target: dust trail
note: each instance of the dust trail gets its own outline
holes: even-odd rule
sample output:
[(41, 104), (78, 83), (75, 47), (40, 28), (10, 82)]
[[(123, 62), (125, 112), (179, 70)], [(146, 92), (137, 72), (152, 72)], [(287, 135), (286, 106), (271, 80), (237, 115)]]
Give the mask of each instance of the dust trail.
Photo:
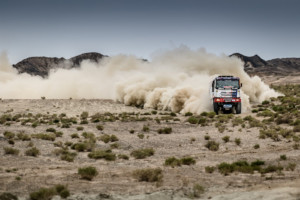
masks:
[(195, 113), (199, 113), (212, 110), (212, 102), (209, 95), (209, 87), (212, 79), (218, 75), (232, 75), (240, 77), (243, 84), (242, 93), (242, 98), (243, 112), (250, 108), (250, 102), (259, 102), (280, 95), (262, 82), (259, 77), (249, 77), (243, 69), (243, 63), (237, 58), (231, 58), (225, 55), (219, 56), (208, 53), (203, 49), (194, 51), (184, 46), (172, 50), (164, 52), (154, 57), (151, 62), (145, 62), (133, 56), (120, 55), (103, 59), (98, 63), (94, 63), (87, 60), (82, 62), (80, 68), (68, 69), (57, 69), (51, 72), (47, 79), (26, 74), (18, 74), (16, 70), (10, 65), (5, 54), (2, 54), (0, 58), (0, 98), (29, 99), (42, 97), (59, 99), (64, 98), (98, 98), (113, 99), (124, 103), (127, 105), (137, 105), (146, 107), (185, 113), (189, 111)]

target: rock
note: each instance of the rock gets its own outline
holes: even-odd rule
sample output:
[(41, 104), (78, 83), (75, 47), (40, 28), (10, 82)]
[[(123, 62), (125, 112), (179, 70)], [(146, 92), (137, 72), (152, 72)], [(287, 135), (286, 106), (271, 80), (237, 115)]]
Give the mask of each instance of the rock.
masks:
[(23, 60), (12, 66), (17, 69), (19, 73), (27, 73), (31, 75), (39, 76), (43, 77), (47, 77), (51, 69), (60, 68), (64, 68), (66, 67), (71, 68), (78, 67), (83, 60), (90, 60), (94, 62), (98, 62), (98, 61), (107, 56), (105, 56), (99, 53), (93, 52), (90, 53), (86, 53), (73, 57), (69, 59), (52, 57), (30, 57)]
[(300, 73), (300, 58), (278, 58), (266, 61), (261, 58), (257, 55), (250, 57), (245, 56), (239, 53), (235, 53), (229, 56), (232, 57), (237, 57), (243, 61), (244, 63), (244, 68), (247, 73), (251, 75), (267, 76), (274, 75), (286, 76), (291, 74)]

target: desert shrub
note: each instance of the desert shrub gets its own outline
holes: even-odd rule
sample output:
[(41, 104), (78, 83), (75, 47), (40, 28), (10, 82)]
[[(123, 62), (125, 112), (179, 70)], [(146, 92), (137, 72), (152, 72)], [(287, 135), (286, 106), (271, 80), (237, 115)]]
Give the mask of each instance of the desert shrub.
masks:
[(300, 140), (300, 136), (294, 135), (293, 138), (294, 143), (295, 142), (299, 142)]
[(190, 140), (191, 145), (195, 140), (196, 142), (196, 138), (192, 137)]
[(14, 145), (15, 143), (13, 139), (9, 139), (8, 142), (9, 144)]
[(87, 119), (89, 115), (89, 113), (87, 112), (82, 112), (80, 116), (82, 120), (83, 119)]
[(139, 149), (132, 151), (130, 155), (137, 159), (141, 159), (152, 156), (152, 154), (153, 156), (155, 152), (154, 149), (150, 148), (147, 148), (143, 149)]
[(87, 151), (91, 149), (89, 147), (87, 143), (88, 142), (78, 142), (80, 143), (76, 143), (71, 146), (71, 148), (79, 152)]
[(183, 165), (192, 165), (196, 163), (196, 161), (191, 157), (184, 157), (180, 159), (180, 161), (182, 164)]
[(71, 124), (69, 123), (63, 123), (61, 127), (62, 128), (70, 128)]
[(204, 138), (206, 140), (210, 140), (210, 136), (209, 135), (205, 135)]
[(60, 132), (55, 132), (55, 136), (58, 137), (62, 137), (63, 133), (64, 132), (58, 131)]
[(100, 139), (102, 141), (105, 143), (111, 142), (110, 141), (110, 136), (107, 134), (105, 134), (101, 136)]
[(86, 120), (81, 120), (80, 124), (84, 125), (82, 124), (88, 124), (88, 121)]
[(278, 116), (275, 121), (276, 123), (276, 124), (280, 125), (281, 124), (288, 124), (293, 123), (293, 119), (291, 115), (287, 114), (279, 116)]
[(152, 113), (150, 114), (156, 115), (158, 113), (156, 112), (158, 111), (154, 110), (150, 112)]
[(262, 103), (262, 105), (268, 105), (270, 102), (268, 100), (264, 100)]
[(225, 136), (221, 139), (226, 143), (230, 141), (230, 136)]
[(110, 147), (113, 149), (118, 149), (120, 145), (117, 143), (113, 143), (109, 145), (111, 146)]
[(255, 149), (256, 149), (260, 148), (260, 145), (258, 144), (256, 144), (252, 147)]
[(166, 159), (164, 165), (173, 167), (177, 166), (181, 166), (181, 162), (180, 159), (178, 159), (174, 157), (170, 157)]
[(60, 157), (61, 159), (62, 160), (70, 162), (73, 162), (75, 157), (78, 155), (74, 152), (70, 152), (66, 150), (64, 150), (64, 152), (63, 150)]
[(82, 135), (85, 139), (88, 139), (95, 140), (95, 134), (93, 133), (87, 132), (83, 132)]
[(70, 192), (68, 190), (66, 186), (62, 185), (56, 185), (55, 188), (56, 192), (63, 198), (68, 198), (66, 197), (70, 196)]
[(207, 148), (212, 151), (218, 151), (219, 147), (219, 143), (216, 142), (212, 140), (210, 142), (209, 140), (205, 146)]
[(144, 134), (138, 134), (137, 136), (141, 139), (145, 138), (144, 137)]
[(132, 134), (134, 134), (135, 130), (131, 129), (129, 132)]
[(149, 126), (145, 125), (144, 125), (142, 129), (142, 131), (147, 132), (149, 132), (150, 128), (149, 130)]
[(30, 156), (37, 157), (40, 153), (39, 149), (35, 148), (37, 147), (33, 147), (25, 151), (25, 155)]
[(253, 173), (254, 170), (252, 166), (251, 168), (251, 164), (250, 166), (247, 161), (238, 161), (231, 164), (225, 163), (225, 162), (218, 165), (218, 168), (219, 172), (223, 174), (223, 175), (227, 175), (235, 171), (241, 172), (244, 173)]
[(99, 139), (105, 143), (119, 141), (118, 137), (114, 135), (111, 135), (106, 134), (102, 135)]
[(200, 115), (205, 117), (208, 116), (208, 112), (202, 112)]
[(260, 173), (265, 174), (265, 173), (280, 172), (283, 170), (283, 167), (279, 165), (275, 166), (276, 165), (271, 165), (267, 166), (267, 167), (260, 170)]
[(27, 146), (28, 147), (33, 147), (34, 145), (32, 141), (30, 141)]
[(40, 188), (38, 191), (30, 193), (30, 200), (48, 200), (52, 199), (52, 197), (56, 195), (56, 192), (54, 188)]
[(289, 163), (288, 166), (287, 165), (285, 169), (289, 171), (294, 171), (296, 167), (296, 164), (294, 163)]
[(287, 160), (287, 156), (285, 155), (280, 155), (280, 160)]
[(204, 187), (199, 184), (195, 184), (193, 187), (192, 197), (198, 198), (205, 192)]
[(250, 127), (252, 128), (255, 127), (263, 127), (263, 125), (260, 120), (254, 119), (252, 120), (251, 120), (248, 122)]
[(32, 138), (42, 139), (43, 140), (47, 140), (54, 141), (56, 139), (56, 135), (54, 133), (48, 134), (40, 133), (38, 134), (33, 134), (32, 135), (31, 134)]
[(34, 128), (35, 128), (40, 124), (36, 121), (34, 122), (33, 122), (31, 126)]
[(206, 166), (205, 168), (205, 172), (208, 173), (213, 173), (215, 169), (215, 167), (213, 166)]
[(71, 133), (71, 138), (75, 139), (73, 138), (79, 138), (79, 135), (77, 133), (73, 133), (72, 135)]
[(241, 139), (239, 138), (235, 138), (235, 140), (234, 140), (237, 146), (238, 144), (238, 147), (241, 143)]
[(197, 124), (199, 120), (199, 119), (193, 116), (189, 117), (187, 121), (191, 124)]
[(174, 167), (184, 165), (192, 165), (196, 163), (196, 161), (191, 157), (184, 157), (180, 159), (179, 159), (175, 157), (170, 157), (166, 159), (164, 164), (165, 166), (169, 166)]
[(19, 154), (19, 150), (14, 148), (9, 147), (4, 147), (4, 149), (3, 147), (4, 151), (5, 154), (14, 155), (18, 155)]
[(261, 129), (260, 132), (259, 138), (264, 139), (269, 137), (270, 138), (274, 140), (275, 141), (280, 141), (279, 135), (277, 130), (273, 128), (268, 128), (270, 129)]
[(292, 138), (290, 137), (294, 136), (294, 134), (292, 130), (286, 129), (281, 128), (279, 131), (279, 133), (282, 137), (287, 138)]
[(119, 154), (118, 157), (120, 159), (129, 160), (129, 156), (128, 156), (124, 154)]
[(296, 125), (295, 127), (294, 125), (293, 132), (300, 132), (300, 125)]
[(52, 128), (48, 128), (47, 130), (46, 128), (46, 132), (54, 132), (52, 133), (56, 132), (56, 129)]
[(76, 127), (76, 129), (77, 131), (81, 131), (85, 129), (83, 128), (85, 127), (80, 126)]
[(296, 119), (292, 124), (294, 126), (300, 125), (300, 119)]
[(67, 140), (64, 144), (66, 145), (64, 146), (72, 146), (74, 144), (72, 142), (68, 141)]
[(139, 180), (137, 181), (152, 182), (158, 182), (162, 181), (163, 176), (162, 171), (160, 168), (154, 168), (156, 169), (148, 168), (146, 169), (142, 169), (136, 170), (133, 172), (133, 176)]
[(267, 109), (257, 114), (257, 116), (270, 117), (274, 116), (274, 114), (276, 114), (271, 111)]
[(18, 197), (10, 193), (5, 192), (1, 194), (0, 195), (0, 200), (18, 200)]
[(98, 125), (96, 126), (97, 130), (102, 131), (104, 130), (104, 127), (102, 125)]
[(243, 118), (244, 121), (252, 121), (256, 119), (249, 115)]
[(188, 112), (184, 114), (186, 115), (184, 116), (192, 116), (194, 114), (190, 112)]
[(225, 131), (225, 126), (221, 125), (223, 126), (219, 126), (218, 129), (219, 132), (222, 133)]
[(22, 132), (21, 132), (17, 134), (18, 139), (23, 141), (27, 141), (31, 140), (31, 137), (28, 135)]
[(91, 166), (87, 167), (80, 168), (78, 169), (78, 173), (81, 177), (83, 179), (89, 180), (91, 181), (94, 177), (98, 175), (98, 172), (96, 168)]
[(207, 116), (210, 118), (214, 118), (216, 115), (216, 113), (214, 112), (209, 112)]
[(224, 175), (227, 175), (235, 171), (243, 173), (252, 173), (255, 171), (257, 171), (263, 174), (266, 173), (270, 173), (280, 171), (284, 168), (283, 167), (279, 165), (278, 166), (270, 165), (263, 168), (262, 166), (265, 165), (265, 162), (260, 160), (256, 160), (250, 164), (246, 161), (240, 161), (234, 162), (230, 164), (225, 162), (222, 163), (217, 166), (220, 173)]
[(159, 129), (157, 132), (160, 134), (170, 134), (172, 132), (172, 128), (170, 127), (164, 127), (166, 128)]
[(9, 131), (5, 131), (4, 133), (4, 137), (7, 139), (12, 139), (16, 136), (15, 135), (14, 133)]
[(119, 141), (118, 137), (116, 135), (112, 134), (110, 137), (110, 141), (112, 142)]
[(217, 116), (217, 119), (219, 123), (228, 123), (229, 119), (232, 118), (232, 115), (229, 115), (221, 114)]
[(261, 166), (265, 164), (265, 161), (260, 160), (256, 160), (256, 161), (251, 162), (251, 166), (255, 167), (256, 166)]
[(70, 192), (68, 190), (66, 186), (62, 185), (56, 185), (56, 186), (49, 188), (41, 188), (37, 191), (30, 193), (30, 200), (48, 200), (52, 199), (53, 196), (58, 195), (63, 198), (68, 198), (66, 197), (70, 196)]
[(232, 125), (233, 127), (243, 124), (243, 119), (239, 117), (237, 117), (232, 120)]
[(88, 157), (94, 159), (104, 159), (108, 161), (112, 161), (116, 160), (116, 155), (114, 153), (113, 154), (111, 150), (95, 150), (88, 154)]

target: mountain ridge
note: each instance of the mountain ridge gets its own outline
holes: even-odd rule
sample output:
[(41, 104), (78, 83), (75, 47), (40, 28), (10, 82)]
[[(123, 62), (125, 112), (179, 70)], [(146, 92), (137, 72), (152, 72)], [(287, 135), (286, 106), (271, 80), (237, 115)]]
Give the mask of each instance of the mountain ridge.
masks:
[[(90, 60), (94, 62), (99, 62), (103, 58), (108, 56), (102, 54), (97, 52), (88, 52), (72, 57), (68, 59), (61, 57), (62, 58), (52, 57), (29, 57), (13, 65), (13, 67), (17, 69), (19, 73), (27, 73), (31, 75), (40, 76), (46, 78), (49, 74), (50, 70), (58, 68), (77, 68), (83, 60)], [(250, 56), (246, 56), (240, 53), (234, 53), (228, 56), (231, 57), (236, 57), (244, 62), (244, 68), (246, 72), (250, 75), (267, 76), (273, 76), (271, 75), (280, 76), (280, 75), (285, 76), (293, 74), (300, 74), (300, 58), (275, 58), (270, 60), (266, 60), (262, 59), (259, 55)]]
[(50, 70), (58, 68), (66, 68), (66, 66), (69, 68), (74, 68), (79, 67), (79, 64), (84, 60), (90, 60), (94, 62), (98, 62), (100, 60), (104, 57), (108, 57), (107, 56), (96, 52), (87, 52), (89, 53), (84, 53), (70, 58), (68, 59), (61, 57), (62, 58), (52, 57), (47, 57), (41, 56), (33, 57), (29, 57), (13, 65), (13, 67), (17, 69), (19, 73), (28, 73), (28, 74), (37, 76), (46, 77), (49, 75)]

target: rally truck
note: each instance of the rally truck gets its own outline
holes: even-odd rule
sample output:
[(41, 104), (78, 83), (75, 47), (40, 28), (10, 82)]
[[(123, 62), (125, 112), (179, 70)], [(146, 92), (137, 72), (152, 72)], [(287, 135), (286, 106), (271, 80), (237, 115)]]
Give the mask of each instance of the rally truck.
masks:
[(221, 111), (230, 111), (237, 114), (241, 113), (242, 104), (241, 106), (241, 95), (240, 90), (242, 86), (242, 84), (240, 81), (239, 77), (229, 76), (217, 76), (212, 82), (210, 91), (213, 103), (213, 108), (215, 113), (218, 114), (220, 110)]

